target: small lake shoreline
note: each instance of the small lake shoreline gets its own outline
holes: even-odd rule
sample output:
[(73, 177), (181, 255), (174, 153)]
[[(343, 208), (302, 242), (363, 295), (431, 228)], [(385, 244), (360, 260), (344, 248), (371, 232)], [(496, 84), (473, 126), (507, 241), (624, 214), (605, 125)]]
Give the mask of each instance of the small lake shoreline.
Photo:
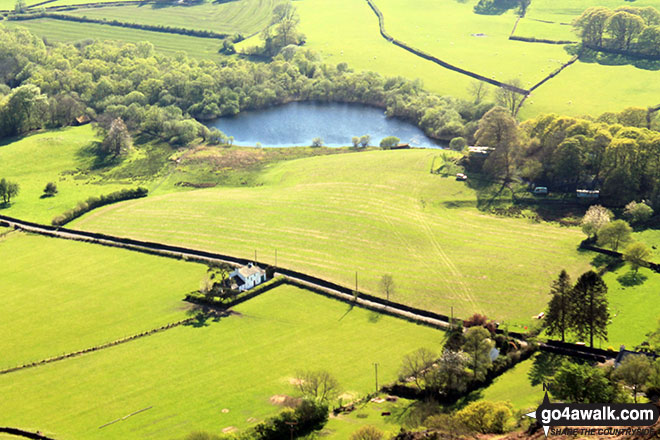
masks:
[(388, 117), (384, 111), (384, 106), (351, 102), (321, 101), (302, 101), (292, 100), (284, 104), (261, 109), (241, 112), (234, 116), (215, 119), (203, 122), (210, 128), (216, 128), (234, 139), (234, 144), (241, 146), (255, 146), (259, 143), (263, 148), (303, 146), (310, 146), (315, 138), (322, 138), (324, 146), (333, 147), (352, 146), (352, 136), (370, 135), (369, 145), (378, 146), (383, 138), (393, 136), (399, 138), (401, 143), (408, 144), (412, 147), (431, 148), (446, 148), (449, 141), (430, 137), (414, 124), (395, 117)]

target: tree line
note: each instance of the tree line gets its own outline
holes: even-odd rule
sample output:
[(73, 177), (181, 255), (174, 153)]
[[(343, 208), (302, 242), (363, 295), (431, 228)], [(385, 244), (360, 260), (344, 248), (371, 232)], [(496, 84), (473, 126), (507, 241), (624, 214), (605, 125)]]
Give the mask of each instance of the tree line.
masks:
[(187, 145), (197, 138), (219, 142), (227, 141), (222, 133), (208, 129), (198, 121), (233, 115), (245, 110), (258, 109), (294, 101), (311, 101), (354, 102), (384, 108), (388, 116), (401, 118), (419, 126), (431, 137), (449, 140), (460, 135), (471, 140), (479, 119), (493, 104), (477, 103), (429, 93), (423, 90), (421, 81), (411, 81), (401, 77), (384, 77), (374, 72), (354, 72), (344, 63), (328, 66), (313, 51), (290, 45), (284, 48), (268, 64), (222, 58), (219, 62), (191, 59), (182, 54), (172, 57), (160, 55), (149, 42), (131, 44), (85, 41), (73, 45), (57, 43), (47, 46), (41, 39), (22, 29), (10, 30), (0, 28), (0, 58), (4, 61), (0, 73), (0, 137), (19, 135), (35, 129), (64, 126), (73, 123), (76, 117), (84, 113), (97, 120), (106, 120), (107, 130), (112, 120), (120, 117), (130, 130), (142, 131), (177, 145)]
[(621, 6), (613, 10), (602, 6), (588, 8), (573, 23), (576, 33), (581, 37), (582, 43), (588, 47), (598, 49), (611, 49), (624, 54), (628, 53), (653, 57), (660, 57), (660, 12), (652, 6), (645, 7)]
[(623, 207), (629, 202), (645, 200), (655, 210), (660, 204), (660, 133), (646, 128), (648, 111), (641, 108), (628, 108), (619, 113), (606, 113), (597, 118), (585, 117), (570, 117), (553, 114), (542, 115), (519, 124), (504, 108), (497, 107), (490, 110), (482, 119), (475, 134), (476, 144), (494, 148), (484, 161), (468, 157), (468, 166), (476, 166), (492, 178), (508, 182), (518, 180), (539, 186), (546, 186), (554, 191), (574, 192), (577, 188), (586, 189), (599, 188), (601, 200), (610, 206)]

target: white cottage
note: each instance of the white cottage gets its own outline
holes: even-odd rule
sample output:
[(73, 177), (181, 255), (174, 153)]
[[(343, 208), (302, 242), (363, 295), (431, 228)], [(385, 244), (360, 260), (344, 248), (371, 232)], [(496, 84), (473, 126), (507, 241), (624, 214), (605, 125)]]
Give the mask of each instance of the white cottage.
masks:
[(249, 264), (236, 269), (229, 274), (229, 277), (231, 281), (231, 288), (242, 292), (258, 285), (266, 281), (266, 271), (251, 263), (247, 263)]

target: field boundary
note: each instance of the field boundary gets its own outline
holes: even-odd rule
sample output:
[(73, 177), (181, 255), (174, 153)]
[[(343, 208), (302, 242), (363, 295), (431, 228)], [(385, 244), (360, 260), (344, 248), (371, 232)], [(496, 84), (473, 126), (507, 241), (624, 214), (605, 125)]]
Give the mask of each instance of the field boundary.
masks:
[(96, 24), (155, 32), (189, 36), (212, 39), (218, 39), (222, 40), (227, 38), (230, 34), (218, 33), (218, 32), (175, 27), (150, 25), (112, 20), (94, 19), (74, 16), (65, 14), (61, 14), (46, 12), (41, 12), (24, 15), (13, 15), (6, 18), (11, 21), (23, 21), (41, 19), (51, 19), (81, 23)]
[(435, 63), (444, 68), (490, 84), (525, 96), (529, 94), (530, 90), (524, 89), (492, 79), (471, 71), (455, 66), (427, 53), (415, 48), (400, 40), (394, 38), (386, 31), (384, 23), (384, 17), (382, 13), (374, 3), (373, 0), (366, 0), (367, 3), (378, 18), (380, 31), (381, 36), (389, 42), (419, 57)]
[(569, 61), (565, 63), (536, 84), (529, 89), (530, 94), (525, 95), (516, 108), (513, 115), (517, 115), (520, 110), (528, 97), (530, 96), (531, 92), (535, 90), (546, 82), (560, 74), (563, 70), (570, 66), (579, 60), (579, 54), (572, 57)]
[(518, 41), (534, 43), (539, 43), (559, 45), (576, 44), (576, 41), (566, 40), (559, 40), (543, 39), (532, 37), (524, 37), (512, 35), (507, 39), (514, 41)]
[(0, 433), (5, 433), (26, 438), (37, 440), (55, 440), (54, 438), (46, 436), (40, 433), (40, 431), (34, 432), (23, 430), (18, 428), (6, 427), (0, 427)]
[(105, 349), (158, 333), (183, 325), (192, 323), (198, 319), (197, 317), (193, 317), (164, 325), (160, 327), (110, 342), (57, 356), (52, 357), (10, 368), (0, 370), (0, 375), (3, 375), (22, 370), (60, 361), (63, 360), (81, 356), (85, 354)]

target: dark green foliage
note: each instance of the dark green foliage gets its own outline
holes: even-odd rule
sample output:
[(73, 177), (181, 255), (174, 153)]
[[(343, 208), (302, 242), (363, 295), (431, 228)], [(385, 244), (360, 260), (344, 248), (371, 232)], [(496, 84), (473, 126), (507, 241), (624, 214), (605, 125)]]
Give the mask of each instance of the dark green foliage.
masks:
[(44, 189), (44, 197), (52, 197), (58, 193), (57, 185), (53, 182), (48, 182)]
[(551, 290), (552, 298), (548, 306), (547, 312), (544, 318), (545, 319), (546, 331), (549, 336), (561, 336), (561, 341), (565, 342), (565, 334), (571, 327), (571, 313), (573, 309), (573, 305), (571, 302), (572, 287), (570, 277), (565, 270), (562, 270), (557, 280), (554, 281)]
[[(107, 131), (113, 119), (121, 118), (128, 129), (146, 133), (177, 145), (186, 145), (198, 138), (215, 144), (228, 141), (223, 134), (205, 127), (196, 121), (234, 115), (245, 110), (264, 108), (293, 101), (307, 100), (362, 103), (385, 108), (388, 116), (401, 118), (419, 126), (430, 136), (449, 140), (457, 136), (463, 136), (465, 123), (482, 115), (478, 105), (447, 97), (442, 97), (423, 91), (421, 81), (411, 81), (400, 77), (386, 78), (372, 72), (353, 72), (346, 65), (332, 66), (323, 64), (318, 55), (309, 50), (292, 46), (287, 47), (269, 63), (254, 63), (243, 60), (224, 60), (220, 63), (190, 59), (184, 56), (168, 57), (158, 54), (150, 43), (124, 44), (105, 41), (76, 46), (63, 44), (47, 49), (43, 42), (26, 31), (0, 29), (0, 58), (4, 61), (0, 73), (0, 83), (12, 88), (0, 109), (0, 138), (39, 128), (71, 124), (75, 117), (85, 114), (95, 117)], [(59, 100), (66, 98), (68, 105), (61, 105)]]
[(397, 137), (393, 136), (389, 136), (384, 138), (380, 141), (380, 147), (383, 148), (389, 148), (397, 146), (401, 140)]
[(7, 205), (11, 203), (11, 199), (15, 197), (19, 194), (20, 187), (17, 183), (9, 181), (4, 178), (0, 179), (0, 196), (2, 199), (4, 204)]
[(621, 402), (627, 400), (625, 394), (619, 385), (607, 377), (605, 370), (597, 367), (593, 367), (588, 364), (581, 364), (575, 363), (569, 360), (565, 360), (550, 383), (550, 389), (553, 396), (557, 399), (573, 403), (610, 403)]
[(573, 326), (578, 337), (583, 338), (589, 337), (589, 345), (593, 347), (595, 337), (601, 338), (607, 341), (607, 327), (610, 315), (608, 310), (607, 291), (607, 287), (600, 276), (595, 271), (588, 271), (579, 277), (573, 289), (572, 296), (572, 302), (574, 309), (571, 314)]
[(286, 409), (278, 415), (257, 425), (247, 433), (248, 438), (258, 440), (282, 440), (290, 437), (293, 430), (293, 438), (296, 438), (308, 434), (323, 427), (328, 419), (329, 410), (327, 405), (310, 400), (303, 400), (295, 410)]
[(61, 226), (71, 221), (96, 208), (121, 201), (138, 198), (146, 197), (148, 193), (148, 189), (141, 187), (133, 189), (126, 189), (97, 197), (90, 197), (85, 202), (81, 202), (74, 208), (53, 219), (51, 223), (55, 226)]

